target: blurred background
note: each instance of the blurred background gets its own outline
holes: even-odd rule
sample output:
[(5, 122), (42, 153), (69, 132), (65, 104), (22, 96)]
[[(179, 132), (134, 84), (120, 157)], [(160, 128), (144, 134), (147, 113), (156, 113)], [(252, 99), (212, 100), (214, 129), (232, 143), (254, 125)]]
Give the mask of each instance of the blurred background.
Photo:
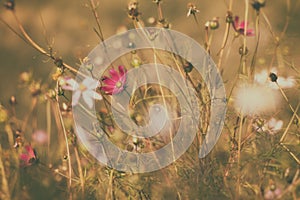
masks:
[[(79, 63), (78, 58), (83, 58), (98, 44), (99, 40), (93, 29), (96, 25), (91, 10), (85, 6), (86, 1), (70, 1), (66, 0), (40, 1), (36, 0), (24, 1), (20, 0), (16, 2), (16, 12), (24, 26), (29, 33), (38, 43), (47, 48), (46, 40), (53, 41), (53, 49), (57, 55), (62, 57), (64, 61), (74, 66)], [(0, 77), (0, 102), (6, 105), (10, 95), (14, 95), (19, 96), (18, 91), (18, 77), (21, 71), (32, 71), (34, 76), (44, 81), (48, 74), (54, 70), (54, 63), (38, 53), (15, 35), (4, 24), (0, 24), (0, 54), (1, 58)], [(202, 45), (204, 44), (204, 26), (205, 22), (219, 16), (220, 28), (215, 31), (211, 49), (213, 58), (217, 62), (217, 53), (221, 47), (225, 25), (225, 19), (228, 1), (213, 0), (209, 1), (164, 0), (162, 6), (165, 17), (171, 25), (172, 29), (184, 33), (193, 38)], [(280, 43), (280, 48), (286, 59), (291, 60), (296, 64), (300, 62), (299, 52), (300, 52), (299, 38), (300, 32), (299, 20), (300, 14), (300, 2), (297, 0), (291, 0), (291, 11), (287, 17), (286, 1), (281, 1), (267, 1), (264, 10), (269, 19), (273, 29), (277, 33), (283, 30), (286, 18), (289, 17), (289, 23), (287, 31), (283, 39)], [(127, 1), (115, 0), (100, 0), (98, 10), (104, 36), (107, 38), (115, 34), (117, 30), (120, 26), (125, 26), (129, 29), (133, 28), (132, 21), (127, 16)], [(261, 41), (258, 51), (258, 56), (263, 62), (259, 65), (268, 65), (274, 50), (274, 43), (265, 23), (261, 22)], [(146, 22), (149, 17), (156, 17), (157, 13), (156, 6), (149, 0), (140, 1), (140, 11), (146, 26), (152, 26)], [(230, 58), (225, 58), (224, 65), (228, 66), (226, 70), (234, 70), (237, 68), (239, 59), (238, 49), (233, 46), (231, 51)], [(190, 2), (195, 3), (200, 12), (197, 16), (199, 23), (203, 28), (197, 26), (192, 16), (186, 18), (187, 10), (187, 4)], [(234, 1), (233, 6), (233, 13), (243, 19), (245, 6), (243, 1)], [(16, 27), (12, 14), (1, 7), (1, 18), (7, 21), (11, 26)], [(249, 28), (254, 28), (255, 11), (250, 8), (249, 17)], [(250, 53), (254, 51), (255, 41), (254, 37), (248, 39)], [(238, 47), (243, 42), (239, 41), (234, 44)], [(231, 29), (230, 37), (234, 34)]]

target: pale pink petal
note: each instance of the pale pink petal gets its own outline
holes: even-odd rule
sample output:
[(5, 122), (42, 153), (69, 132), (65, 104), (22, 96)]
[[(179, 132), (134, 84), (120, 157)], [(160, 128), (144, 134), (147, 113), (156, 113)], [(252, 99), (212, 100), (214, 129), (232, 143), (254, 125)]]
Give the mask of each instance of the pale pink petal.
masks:
[(72, 97), (72, 106), (74, 106), (78, 104), (80, 96), (81, 96), (81, 91), (77, 91), (79, 90), (75, 91), (74, 90)]
[(283, 121), (281, 120), (277, 121), (277, 122), (274, 127), (273, 129), (274, 131), (278, 131), (281, 130), (281, 129), (283, 125)]
[(274, 127), (276, 123), (276, 119), (275, 118), (271, 118), (268, 123), (269, 128), (270, 127)]
[(126, 77), (127, 79), (126, 75), (125, 75), (121, 77), (120, 80), (123, 86), (126, 82)]
[(66, 78), (66, 83), (70, 86), (72, 87), (72, 91), (75, 90), (77, 90), (79, 86), (79, 84), (72, 78), (68, 78), (67, 80)]
[(89, 90), (86, 91), (82, 93), (84, 94), (82, 95), (85, 102), (91, 110), (92, 106), (93, 107), (94, 102), (92, 96), (93, 98), (93, 91)]
[(62, 88), (63, 90), (67, 90), (74, 91), (74, 87), (70, 85), (63, 85)]
[(280, 77), (278, 77), (277, 81), (278, 85), (282, 88), (290, 88), (294, 87), (295, 83), (295, 80), (291, 77), (286, 78)]
[(86, 86), (88, 89), (92, 89), (92, 90), (96, 88), (98, 85), (98, 81), (90, 77), (87, 77), (87, 78), (83, 80), (82, 84)]

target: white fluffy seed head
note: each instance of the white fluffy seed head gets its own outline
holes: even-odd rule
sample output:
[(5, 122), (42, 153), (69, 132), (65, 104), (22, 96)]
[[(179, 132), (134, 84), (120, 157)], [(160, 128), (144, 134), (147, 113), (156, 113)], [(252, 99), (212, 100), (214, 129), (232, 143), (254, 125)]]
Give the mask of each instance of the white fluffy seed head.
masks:
[(265, 86), (261, 86), (249, 84), (245, 84), (237, 88), (234, 94), (234, 106), (237, 111), (237, 112), (242, 113), (245, 115), (255, 115), (274, 111), (279, 106), (279, 102), (280, 100), (278, 92), (273, 90), (270, 88)]

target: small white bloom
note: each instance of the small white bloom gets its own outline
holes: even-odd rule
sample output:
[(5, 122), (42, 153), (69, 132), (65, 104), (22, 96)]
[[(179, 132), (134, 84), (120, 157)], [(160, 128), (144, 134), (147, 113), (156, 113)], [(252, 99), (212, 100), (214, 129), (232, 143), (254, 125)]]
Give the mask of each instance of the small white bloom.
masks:
[(267, 133), (271, 135), (273, 135), (275, 134), (282, 129), (283, 125), (283, 121), (281, 120), (276, 120), (276, 119), (272, 117), (269, 121), (261, 120), (263, 121), (258, 121), (253, 125), (255, 129), (259, 132)]
[(272, 135), (276, 133), (281, 130), (283, 125), (283, 121), (281, 120), (276, 120), (275, 118), (271, 118), (262, 128), (263, 131), (266, 132), (267, 132)]
[(96, 92), (94, 91), (97, 87), (99, 83), (98, 82), (97, 80), (90, 78), (92, 77), (86, 77), (81, 83), (77, 83), (73, 78), (66, 78), (65, 81), (66, 84), (62, 85), (62, 87), (64, 90), (68, 90), (73, 91), (72, 98), (72, 106), (73, 106), (77, 105), (81, 96), (82, 96), (84, 101), (88, 106), (90, 108), (92, 108), (93, 104), (93, 99), (101, 100), (102, 98), (102, 96)]
[[(269, 78), (269, 76), (270, 72), (277, 74), (278, 74), (277, 70), (274, 68), (273, 68), (268, 72), (267, 70), (263, 70), (255, 75), (254, 79), (256, 83), (261, 84), (259, 85), (264, 85), (272, 89), (279, 89), (276, 83), (271, 81)], [(285, 78), (280, 76), (279, 76), (277, 80), (278, 85), (283, 89), (290, 88), (294, 87), (295, 85), (295, 81), (294, 77), (290, 76)]]

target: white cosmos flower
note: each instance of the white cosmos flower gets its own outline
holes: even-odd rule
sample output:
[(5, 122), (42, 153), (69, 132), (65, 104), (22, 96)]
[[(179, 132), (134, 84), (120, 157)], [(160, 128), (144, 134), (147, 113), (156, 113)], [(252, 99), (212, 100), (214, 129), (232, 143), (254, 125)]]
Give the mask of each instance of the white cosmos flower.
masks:
[(276, 120), (275, 118), (271, 118), (262, 128), (263, 131), (273, 135), (274, 134), (281, 130), (283, 125), (283, 121), (281, 120)]
[(93, 105), (94, 99), (101, 100), (102, 98), (102, 96), (96, 92), (94, 91), (97, 87), (99, 83), (97, 80), (90, 78), (92, 77), (86, 77), (81, 83), (77, 83), (73, 78), (65, 78), (64, 81), (65, 83), (62, 85), (62, 89), (67, 90), (73, 91), (72, 98), (72, 106), (73, 106), (77, 105), (81, 96), (90, 109), (91, 109)]
[[(267, 70), (263, 70), (255, 75), (254, 79), (256, 83), (261, 84), (259, 85), (264, 85), (272, 89), (279, 89), (276, 83), (271, 81), (269, 77), (269, 75), (271, 72), (277, 74), (278, 74), (276, 69), (274, 68), (272, 68), (269, 73)], [(295, 80), (293, 76), (291, 76), (284, 78), (285, 77), (278, 76), (277, 82), (279, 86), (283, 89), (287, 88), (291, 88), (295, 86)]]
[(255, 129), (259, 132), (267, 133), (271, 135), (273, 135), (282, 129), (283, 125), (283, 121), (281, 120), (276, 120), (276, 119), (272, 117), (269, 121), (263, 121), (263, 124), (258, 123), (253, 125)]

